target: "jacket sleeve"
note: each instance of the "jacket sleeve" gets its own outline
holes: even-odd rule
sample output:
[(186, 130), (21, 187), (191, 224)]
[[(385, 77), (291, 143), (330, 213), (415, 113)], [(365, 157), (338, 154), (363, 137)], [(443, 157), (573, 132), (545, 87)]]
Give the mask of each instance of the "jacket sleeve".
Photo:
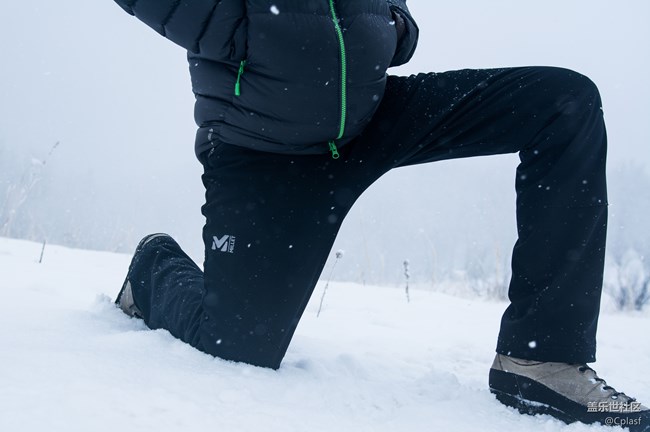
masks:
[(201, 39), (212, 19), (214, 12), (221, 0), (194, 0), (190, 1), (172, 0), (115, 0), (118, 5), (131, 15), (135, 16), (160, 34), (184, 48), (197, 54), (200, 50)]
[(387, 0), (391, 11), (400, 15), (404, 20), (406, 25), (405, 32), (398, 42), (397, 49), (390, 66), (398, 66), (406, 63), (410, 60), (414, 53), (417, 45), (419, 30), (415, 21), (412, 17), (406, 5), (406, 0)]

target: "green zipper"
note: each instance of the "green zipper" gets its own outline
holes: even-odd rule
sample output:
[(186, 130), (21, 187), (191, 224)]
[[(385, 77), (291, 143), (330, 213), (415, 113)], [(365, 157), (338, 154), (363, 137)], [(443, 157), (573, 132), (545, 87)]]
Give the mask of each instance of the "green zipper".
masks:
[[(342, 29), (341, 29), (334, 5), (334, 0), (329, 0), (330, 9), (335, 29), (339, 43), (341, 60), (341, 112), (339, 133), (336, 139), (342, 138), (344, 134), (347, 115), (347, 65), (346, 52)], [(333, 158), (338, 160), (339, 154), (335, 143), (332, 139), (328, 144)]]
[(241, 78), (244, 72), (245, 67), (246, 63), (246, 60), (241, 60), (236, 81), (235, 86), (235, 96), (240, 96), (241, 94), (241, 87), (240, 89)]

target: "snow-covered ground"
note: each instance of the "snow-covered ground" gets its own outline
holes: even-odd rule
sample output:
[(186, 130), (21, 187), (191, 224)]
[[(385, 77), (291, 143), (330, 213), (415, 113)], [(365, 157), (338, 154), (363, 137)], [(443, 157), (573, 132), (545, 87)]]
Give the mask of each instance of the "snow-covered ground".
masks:
[[(548, 417), (525, 417), (497, 403), (487, 389), (487, 372), (492, 360), (500, 315), (506, 304), (470, 300), (414, 289), (407, 305), (403, 290), (338, 283), (330, 284), (320, 317), (315, 317), (324, 283), (320, 283), (279, 372), (214, 359), (178, 341), (164, 331), (150, 331), (138, 320), (128, 318), (111, 304), (121, 283), (130, 257), (111, 253), (82, 251), (47, 245), (42, 264), (38, 264), (41, 244), (0, 238), (0, 431), (174, 431), (372, 431), (500, 431), (613, 431), (618, 429), (575, 424), (567, 426)], [(650, 399), (650, 343), (647, 336), (650, 320), (648, 313), (633, 315), (607, 312), (602, 315), (599, 337), (599, 362), (594, 366), (611, 384), (647, 403)]]

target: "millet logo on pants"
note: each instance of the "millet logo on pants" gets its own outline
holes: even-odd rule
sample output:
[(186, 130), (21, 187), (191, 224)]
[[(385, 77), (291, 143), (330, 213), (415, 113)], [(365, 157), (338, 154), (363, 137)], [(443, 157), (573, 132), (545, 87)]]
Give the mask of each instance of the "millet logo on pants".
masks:
[(231, 235), (225, 235), (221, 237), (213, 236), (212, 250), (219, 250), (222, 252), (230, 253), (234, 253), (234, 249), (235, 245), (236, 237)]

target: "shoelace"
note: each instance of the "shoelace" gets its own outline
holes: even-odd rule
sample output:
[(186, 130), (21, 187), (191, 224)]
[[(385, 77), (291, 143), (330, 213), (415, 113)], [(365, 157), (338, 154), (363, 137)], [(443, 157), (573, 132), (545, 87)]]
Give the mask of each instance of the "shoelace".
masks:
[(595, 370), (583, 363), (578, 369), (583, 374), (588, 370), (593, 372), (594, 378), (595, 381), (603, 384), (602, 390), (612, 390), (613, 392), (611, 395), (612, 398), (617, 399), (620, 395), (628, 399), (628, 402), (635, 402), (637, 398), (633, 398), (627, 395), (623, 392), (619, 392), (611, 386), (607, 385), (606, 381), (598, 376)]

